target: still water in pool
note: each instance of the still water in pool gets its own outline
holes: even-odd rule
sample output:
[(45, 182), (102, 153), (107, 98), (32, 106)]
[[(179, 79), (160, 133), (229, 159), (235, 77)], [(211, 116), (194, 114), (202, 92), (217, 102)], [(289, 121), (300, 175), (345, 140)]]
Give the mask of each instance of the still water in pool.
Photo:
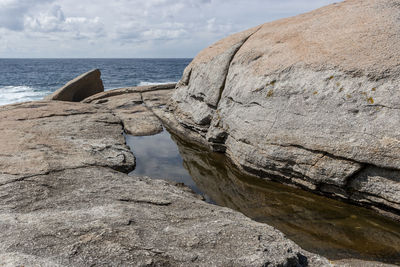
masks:
[(212, 152), (204, 148), (187, 142), (164, 131), (160, 134), (146, 137), (127, 136), (127, 143), (135, 154), (137, 167), (131, 174), (138, 175), (145, 175), (184, 183), (198, 193), (203, 195), (208, 202), (234, 209), (259, 222), (267, 223), (285, 233), (289, 238), (308, 251), (320, 254), (332, 260), (352, 258), (381, 261), (391, 263), (400, 264), (400, 224), (380, 216), (372, 211), (270, 181), (264, 180), (243, 174), (222, 154)]

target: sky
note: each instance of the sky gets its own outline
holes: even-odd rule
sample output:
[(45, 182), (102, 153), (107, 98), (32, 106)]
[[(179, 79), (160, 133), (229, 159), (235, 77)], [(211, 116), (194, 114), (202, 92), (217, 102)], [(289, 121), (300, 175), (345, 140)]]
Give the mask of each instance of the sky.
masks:
[(0, 0), (0, 58), (186, 58), (191, 58), (204, 48), (226, 36), (266, 22), (303, 13), (337, 1), (327, 0), (95, 0)]

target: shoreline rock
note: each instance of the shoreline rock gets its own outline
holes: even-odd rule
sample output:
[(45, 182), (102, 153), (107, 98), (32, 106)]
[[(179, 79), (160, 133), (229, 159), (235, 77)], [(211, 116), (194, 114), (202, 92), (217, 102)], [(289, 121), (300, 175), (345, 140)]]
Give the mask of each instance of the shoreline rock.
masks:
[(98, 93), (104, 92), (104, 88), (103, 83), (100, 77), (101, 73), (99, 69), (95, 69), (81, 75), (70, 81), (65, 85), (50, 95), (45, 97), (44, 100), (55, 100), (64, 101), (77, 102), (81, 101), (86, 98)]
[(267, 263), (271, 266), (328, 266), (328, 261), (320, 257), (304, 251), (278, 231), (267, 225), (254, 222), (239, 213), (229, 209), (210, 205), (199, 199), (188, 189), (176, 186), (165, 181), (141, 177), (130, 176), (102, 167), (77, 168), (34, 177), (2, 186), (3, 191), (15, 193), (2, 198), (0, 226), (1, 232), (0, 261), (16, 261), (28, 267), (38, 264), (58, 264), (62, 266), (86, 266), (90, 264), (103, 265), (162, 265), (185, 266), (192, 264), (199, 266), (263, 266)]
[[(397, 132), (399, 126), (400, 111), (396, 107), (400, 96), (397, 92), (400, 75), (398, 50), (400, 39), (396, 31), (398, 7), (393, 1), (355, 0), (331, 5), (302, 15), (265, 24), (226, 38), (203, 50), (186, 69), (169, 106), (174, 115), (164, 114), (173, 129), (211, 147), (216, 151), (225, 152), (242, 170), (258, 176), (297, 186), (308, 190), (375, 208), (398, 219), (400, 215), (400, 139)], [(212, 72), (207, 71), (211, 65), (215, 68)]]
[[(185, 266), (192, 264), (199, 266), (316, 266), (330, 266), (329, 261), (322, 257), (305, 251), (273, 227), (253, 221), (236, 211), (208, 204), (202, 200), (187, 187), (160, 180), (127, 175), (134, 165), (134, 157), (125, 144), (122, 121), (114, 110), (120, 108), (121, 98), (115, 95), (102, 104), (79, 103), (56, 101), (38, 101), (0, 107), (0, 134), (2, 138), (0, 160), (0, 261), (8, 266), (20, 265), (29, 266), (37, 265), (46, 266), (126, 265)], [(156, 93), (151, 91), (124, 95), (126, 100), (121, 107), (133, 107), (138, 94), (145, 102), (146, 107), (162, 108), (172, 92), (160, 90)]]
[[(0, 261), (10, 265), (30, 265), (75, 266), (119, 264), (185, 266), (189, 263), (200, 266), (333, 266), (337, 264), (302, 249), (273, 227), (255, 222), (230, 209), (207, 204), (187, 188), (169, 182), (126, 174), (136, 163), (123, 138), (123, 130), (139, 135), (156, 134), (163, 126), (160, 120), (185, 137), (210, 146), (216, 151), (224, 152), (244, 171), (364, 205), (377, 208), (400, 215), (400, 192), (397, 125), (398, 110), (395, 106), (400, 95), (395, 92), (398, 76), (398, 49), (382, 47), (382, 39), (396, 47), (400, 44), (390, 30), (396, 28), (395, 15), (398, 6), (387, 0), (353, 0), (329, 6), (310, 13), (260, 26), (227, 38), (205, 50), (188, 66), (172, 97), (168, 110), (165, 105), (171, 97), (173, 84), (145, 88), (125, 88), (95, 95), (83, 93), (70, 84), (49, 98), (83, 102), (38, 101), (0, 107), (0, 134), (2, 138), (0, 160)], [(343, 260), (338, 265), (367, 265), (364, 261)], [(355, 31), (338, 32), (348, 25), (355, 27)], [(371, 267), (384, 265), (370, 262)]]

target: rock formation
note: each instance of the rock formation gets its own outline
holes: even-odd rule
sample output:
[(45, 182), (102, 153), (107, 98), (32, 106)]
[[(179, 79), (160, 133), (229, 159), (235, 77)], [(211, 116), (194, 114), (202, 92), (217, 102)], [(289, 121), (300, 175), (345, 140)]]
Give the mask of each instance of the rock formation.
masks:
[(101, 75), (100, 70), (95, 69), (81, 75), (70, 81), (65, 85), (49, 96), (45, 97), (45, 100), (54, 100), (67, 101), (78, 102), (88, 97), (93, 95), (104, 91), (103, 83), (100, 77)]
[[(132, 108), (136, 105), (156, 109), (164, 106), (172, 90), (146, 91), (137, 88), (124, 95), (126, 102), (117, 96), (96, 100), (104, 102), (98, 104), (51, 101), (31, 102), (0, 107), (0, 265), (11, 266), (81, 266), (96, 265), (145, 266), (267, 266), (326, 266), (330, 263), (324, 258), (303, 250), (273, 227), (253, 221), (236, 211), (208, 204), (186, 187), (165, 181), (126, 175), (134, 167), (134, 157), (125, 143), (123, 135), (123, 124), (118, 115), (119, 102)], [(137, 129), (146, 120), (137, 118)], [(143, 117), (150, 116), (143, 111)]]
[(162, 124), (152, 111), (151, 108), (157, 109), (166, 105), (167, 101), (170, 97), (176, 84), (161, 84), (163, 85), (140, 86), (117, 89), (97, 94), (87, 98), (82, 102), (87, 103), (93, 103), (108, 109), (112, 109), (114, 113), (121, 119), (126, 133), (135, 136), (142, 136), (151, 135), (159, 133), (163, 130)]
[[(398, 22), (399, 2), (386, 0), (350, 0), (302, 15), (262, 25), (229, 37), (202, 51), (186, 69), (167, 109), (165, 105), (172, 94), (173, 85), (127, 88), (92, 95), (103, 90), (98, 69), (82, 75), (45, 99), (83, 102), (38, 101), (0, 107), (0, 263), (10, 266), (77, 266), (100, 265), (177, 266), (332, 266), (328, 260), (304, 250), (271, 226), (255, 222), (233, 210), (208, 204), (183, 185), (126, 174), (134, 167), (135, 161), (123, 137), (124, 131), (137, 135), (155, 134), (163, 129), (159, 119), (186, 138), (210, 145), (215, 151), (224, 152), (243, 170), (264, 178), (269, 178), (303, 187), (318, 193), (329, 194), (400, 215), (400, 138), (398, 134), (400, 94), (398, 90), (400, 69)], [(345, 260), (338, 265), (384, 266), (379, 263)]]
[(170, 108), (175, 115), (165, 113), (163, 118), (171, 127), (187, 136), (209, 145), (215, 150), (224, 152), (244, 170), (253, 174), (306, 188), (315, 192), (331, 195), (390, 212), (394, 214), (400, 214), (400, 137), (398, 131), (400, 124), (400, 92), (398, 88), (400, 81), (400, 36), (398, 32), (400, 5), (396, 0), (350, 0), (322, 8), (309, 13), (265, 24), (228, 37), (203, 50), (185, 70), (171, 101)]

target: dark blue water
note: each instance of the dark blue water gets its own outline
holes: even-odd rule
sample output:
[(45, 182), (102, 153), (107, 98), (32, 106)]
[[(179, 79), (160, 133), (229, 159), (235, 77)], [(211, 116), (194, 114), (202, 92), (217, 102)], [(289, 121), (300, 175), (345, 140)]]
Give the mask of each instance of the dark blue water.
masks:
[(101, 70), (102, 74), (102, 79), (106, 90), (123, 87), (161, 83), (177, 82), (182, 75), (184, 68), (190, 63), (191, 59), (0, 59), (0, 105), (6, 104), (40, 99), (46, 95), (51, 93), (75, 77), (92, 69), (97, 68)]

